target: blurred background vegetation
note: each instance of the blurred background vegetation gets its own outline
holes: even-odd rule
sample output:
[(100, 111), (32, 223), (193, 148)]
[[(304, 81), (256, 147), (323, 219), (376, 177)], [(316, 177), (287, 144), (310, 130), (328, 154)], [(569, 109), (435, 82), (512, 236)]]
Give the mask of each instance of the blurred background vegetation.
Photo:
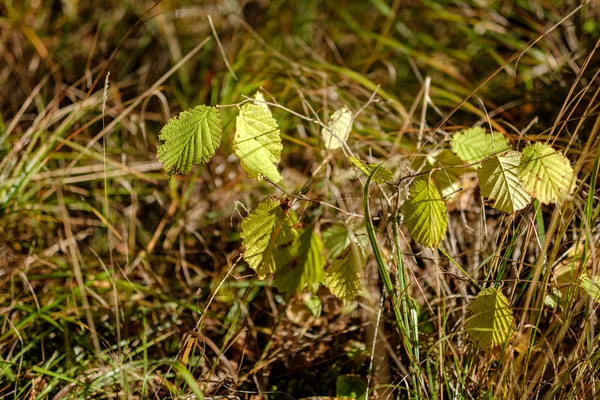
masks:
[[(550, 141), (575, 162), (582, 160), (578, 193), (564, 211), (548, 266), (579, 244), (583, 234), (597, 247), (596, 213), (583, 219), (578, 214), (588, 201), (596, 209), (594, 162), (598, 132), (599, 3), (574, 0), (385, 0), (354, 1), (262, 0), (234, 1), (1, 0), (0, 9), (0, 396), (4, 398), (191, 398), (195, 383), (206, 396), (240, 398), (296, 398), (334, 395), (343, 375), (387, 387), (373, 396), (407, 398), (404, 381), (407, 365), (393, 330), (385, 328), (392, 317), (385, 303), (373, 371), (369, 369), (378, 303), (377, 271), (371, 266), (365, 277), (375, 298), (344, 305), (323, 289), (318, 294), (323, 310), (317, 318), (307, 311), (303, 296), (288, 299), (255, 277), (239, 257), (239, 220), (266, 195), (283, 195), (275, 186), (249, 180), (231, 154), (234, 112), (223, 107), (224, 142), (212, 161), (202, 169), (169, 179), (155, 159), (159, 128), (180, 111), (201, 104), (236, 104), (262, 87), (276, 102), (302, 115), (326, 118), (343, 104), (358, 111), (377, 90), (377, 102), (368, 105), (357, 120), (349, 142), (354, 151), (373, 162), (426, 152), (447, 141), (453, 130), (490, 121), (517, 146), (530, 141)], [(438, 387), (431, 398), (519, 398), (529, 386), (541, 398), (592, 398), (600, 392), (596, 310), (579, 303), (568, 313), (570, 330), (557, 347), (534, 348), (554, 355), (538, 377), (534, 362), (513, 361), (520, 372), (502, 374), (504, 362), (477, 354), (460, 331), (466, 302), (476, 291), (448, 265), (416, 246), (406, 241), (415, 283), (411, 294), (423, 310), (420, 342)], [(475, 277), (506, 282), (519, 320), (519, 295), (531, 284), (527, 269), (540, 255), (537, 243), (544, 240), (543, 228), (558, 211), (552, 206), (508, 218), (484, 207), (468, 184), (452, 213), (446, 248)], [(319, 146), (317, 126), (279, 109), (274, 110), (285, 143), (281, 171), (290, 194), (304, 186), (322, 162), (324, 175), (315, 177), (310, 195), (342, 209), (344, 214), (318, 203), (302, 205), (301, 217), (325, 228), (340, 220), (360, 226), (363, 220), (346, 216), (361, 213), (362, 184), (343, 157), (328, 157)], [(547, 309), (544, 323), (535, 326), (550, 344), (564, 315)], [(438, 267), (446, 273), (441, 290), (430, 279)], [(429, 145), (421, 149), (418, 135), (424, 134)], [(467, 98), (438, 131), (438, 125)], [(439, 336), (442, 318), (448, 335)], [(422, 114), (424, 96), (429, 107)]]

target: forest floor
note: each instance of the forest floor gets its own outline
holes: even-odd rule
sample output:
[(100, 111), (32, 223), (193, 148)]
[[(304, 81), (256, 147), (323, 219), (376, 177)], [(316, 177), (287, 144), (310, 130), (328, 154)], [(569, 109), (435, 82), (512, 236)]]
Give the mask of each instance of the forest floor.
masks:
[[(0, 3), (0, 399), (186, 399), (403, 398), (428, 399), (588, 399), (600, 397), (599, 247), (600, 81), (600, 6), (592, 0), (474, 0), (354, 1), (264, 0), (233, 1), (5, 0)], [(557, 204), (535, 201), (511, 215), (494, 209), (480, 194), (475, 169), (465, 172), (447, 205), (448, 228), (438, 246), (422, 247), (403, 226), (396, 231), (400, 207), (415, 160), (448, 148), (454, 132), (474, 125), (501, 133), (519, 151), (530, 143), (546, 143), (569, 159), (575, 174), (573, 190)], [(267, 196), (291, 206), (303, 226), (312, 226), (323, 242), (326, 269), (343, 249), (348, 235), (364, 249), (366, 258), (360, 295), (342, 302), (323, 284), (292, 295), (276, 288), (272, 278), (260, 279), (244, 259), (240, 223)], [(171, 118), (198, 105), (220, 106), (224, 138), (212, 160), (186, 174), (169, 176), (157, 159), (158, 133)], [(280, 184), (250, 178), (234, 154), (235, 107), (259, 91), (266, 96), (281, 133)], [(514, 315), (509, 343), (492, 351), (481, 349), (464, 329), (473, 297), (488, 286), (500, 289)], [(355, 113), (345, 151), (324, 149), (319, 126), (344, 106)], [(386, 184), (371, 184), (366, 216), (363, 196), (367, 179), (350, 163), (347, 152), (371, 163), (384, 165), (395, 176)], [(391, 273), (393, 289), (411, 318), (397, 316), (380, 265)]]

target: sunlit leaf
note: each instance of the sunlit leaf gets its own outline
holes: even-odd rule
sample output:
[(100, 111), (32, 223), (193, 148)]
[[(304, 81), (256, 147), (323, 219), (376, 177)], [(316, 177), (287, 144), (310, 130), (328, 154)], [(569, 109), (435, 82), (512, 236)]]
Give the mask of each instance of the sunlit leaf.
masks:
[(556, 308), (558, 305), (561, 299), (561, 292), (556, 288), (552, 288), (550, 292), (546, 294), (543, 301), (546, 306), (552, 309)]
[(319, 318), (322, 312), (322, 303), (319, 297), (315, 295), (311, 295), (311, 296), (303, 299), (304, 304), (312, 315), (316, 318)]
[(551, 146), (541, 143), (536, 143), (523, 148), (523, 156), (518, 170), (518, 174), (523, 186), (529, 193), (533, 197), (537, 199), (542, 203), (557, 203), (563, 200), (569, 195), (573, 188), (574, 173), (569, 161), (565, 156), (555, 151)]
[(461, 179), (466, 170), (463, 160), (462, 160), (448, 149), (442, 149), (431, 154), (426, 157), (419, 157), (412, 163), (411, 168), (416, 171), (423, 172), (434, 171), (428, 176), (434, 180), (435, 185), (443, 198), (448, 199), (452, 199), (460, 189)]
[(370, 163), (368, 164), (356, 157), (349, 157), (349, 161), (359, 169), (366, 175), (369, 176), (376, 170), (375, 174), (373, 175), (373, 179), (376, 183), (381, 184), (393, 180), (394, 176), (392, 172), (382, 166), (377, 169), (377, 164)]
[(491, 155), (511, 149), (510, 143), (507, 138), (500, 133), (494, 132), (493, 134), (487, 133), (485, 129), (481, 127), (473, 127), (468, 129), (464, 129), (459, 132), (454, 134), (451, 140), (451, 146), (453, 151), (464, 161), (469, 164), (476, 163)]
[(236, 120), (236, 129), (233, 141), (233, 148), (235, 153), (240, 160), (242, 167), (248, 174), (251, 177), (259, 180), (265, 177), (276, 183), (280, 182), (282, 178), (277, 169), (282, 149), (281, 139), (278, 124), (272, 116), (270, 111), (261, 105), (247, 103), (241, 106), (239, 115)]
[(323, 245), (319, 233), (311, 228), (306, 228), (300, 235), (299, 239), (287, 246), (283, 246), (279, 249), (275, 258), (277, 266), (274, 281), (274, 285), (281, 291), (287, 293), (301, 292), (304, 288), (308, 287), (310, 291), (316, 291), (318, 285), (323, 278), (323, 269), (325, 262), (323, 254)]
[(253, 268), (261, 279), (276, 270), (276, 262), (275, 257), (280, 247), (289, 245), (299, 236), (293, 226), (294, 222), (290, 211), (285, 211), (279, 201), (268, 198), (258, 204), (257, 208), (250, 213), (247, 217), (242, 220), (240, 236), (242, 237), (242, 244), (245, 248), (244, 257), (249, 266)]
[(470, 334), (472, 340), (482, 349), (486, 351), (492, 351), (504, 345), (510, 337), (513, 331), (513, 326), (514, 320), (513, 313), (508, 300), (500, 290), (495, 288), (487, 288), (480, 292), (468, 306), (469, 316), (466, 321), (465, 326), (466, 332)]
[(326, 285), (335, 296), (344, 301), (349, 301), (354, 299), (358, 294), (362, 287), (361, 280), (361, 275), (365, 265), (365, 259), (359, 245), (352, 241), (337, 258), (333, 262), (325, 272), (325, 277)]
[(323, 243), (327, 254), (330, 259), (334, 259), (338, 257), (347, 246), (353, 239), (357, 241), (357, 243), (365, 248), (368, 246), (368, 238), (364, 229), (364, 226), (358, 226), (355, 224), (346, 225), (338, 224), (333, 224), (322, 232)]
[(405, 223), (413, 239), (418, 243), (426, 247), (436, 247), (445, 235), (447, 227), (448, 219), (446, 205), (442, 200), (439, 192), (431, 179), (425, 178), (420, 178), (413, 181), (409, 188), (409, 196), (402, 208)]
[(218, 108), (201, 105), (190, 110), (181, 112), (177, 117), (171, 119), (161, 130), (159, 138), (163, 143), (158, 147), (157, 158), (162, 163), (165, 170), (169, 175), (178, 174), (184, 174), (190, 171), (192, 166), (198, 164), (203, 165), (214, 155), (220, 144), (222, 132), (222, 123)]
[(351, 237), (347, 229), (344, 225), (338, 224), (334, 224), (324, 230), (322, 234), (324, 246), (327, 250), (329, 256), (334, 259), (342, 252), (351, 241)]
[(321, 133), (326, 149), (334, 150), (341, 148), (348, 138), (351, 128), (352, 118), (352, 114), (346, 106), (333, 113), (327, 128), (322, 128)]
[(483, 161), (477, 172), (482, 196), (486, 197), (492, 200), (491, 206), (496, 209), (503, 211), (507, 213), (512, 213), (522, 209), (530, 203), (531, 198), (527, 192), (523, 187), (517, 174), (522, 155), (514, 150), (503, 154), (493, 156)]
[(579, 277), (581, 287), (585, 290), (590, 297), (598, 303), (600, 304), (600, 276), (591, 276), (585, 273)]

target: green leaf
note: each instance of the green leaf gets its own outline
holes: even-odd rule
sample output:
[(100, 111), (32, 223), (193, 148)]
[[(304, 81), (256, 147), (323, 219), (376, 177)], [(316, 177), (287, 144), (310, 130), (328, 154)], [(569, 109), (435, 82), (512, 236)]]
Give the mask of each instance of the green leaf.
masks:
[(287, 293), (302, 292), (307, 285), (310, 291), (316, 291), (318, 285), (323, 278), (323, 268), (325, 261), (323, 254), (323, 246), (319, 233), (311, 228), (306, 228), (301, 234), (298, 240), (290, 245), (281, 248), (275, 258), (277, 266), (274, 281), (274, 285), (281, 291)]
[(465, 172), (464, 162), (457, 156), (448, 149), (442, 149), (428, 156), (423, 161), (423, 157), (419, 157), (421, 163), (412, 163), (411, 168), (417, 171), (426, 172), (436, 170), (429, 175), (433, 180), (442, 197), (446, 199), (453, 198), (460, 189), (460, 185), (461, 179)]
[(240, 112), (236, 120), (236, 131), (234, 136), (233, 145), (234, 152), (240, 160), (242, 167), (248, 174), (251, 177), (259, 180), (265, 177), (275, 183), (281, 182), (282, 178), (277, 169), (277, 164), (280, 160), (280, 156), (282, 148), (279, 128), (270, 111), (261, 105), (246, 103), (240, 108)]
[(166, 125), (162, 128), (159, 137), (164, 143), (158, 147), (157, 158), (162, 163), (165, 170), (169, 175), (188, 173), (193, 165), (198, 164), (204, 165), (215, 153), (220, 144), (222, 132), (222, 124), (219, 111), (214, 107), (200, 105), (190, 110), (181, 112), (178, 117), (170, 119)]
[(322, 234), (325, 249), (329, 258), (333, 259), (337, 258), (352, 240), (353, 238), (357, 241), (359, 245), (365, 248), (368, 246), (368, 238), (364, 229), (364, 226), (357, 226), (354, 224), (346, 225), (338, 224), (334, 224), (325, 229)]
[(446, 234), (448, 219), (446, 205), (441, 199), (440, 194), (432, 180), (427, 178), (420, 178), (413, 181), (409, 189), (409, 196), (403, 205), (402, 209), (404, 217), (404, 221), (413, 239), (418, 243), (426, 247), (436, 247)]
[(462, 130), (458, 133), (454, 134), (451, 140), (451, 146), (453, 151), (464, 161), (469, 164), (476, 163), (493, 154), (505, 151), (511, 149), (510, 143), (504, 135), (496, 132), (492, 134), (487, 133), (485, 129), (481, 127), (474, 127)]
[(242, 238), (242, 244), (245, 249), (244, 254), (244, 258), (251, 268), (253, 268), (261, 279), (276, 270), (276, 263), (275, 256), (280, 247), (291, 244), (297, 237), (299, 233), (293, 228), (294, 221), (290, 212), (286, 211), (282, 208), (282, 203), (267, 197), (242, 221), (240, 235)]
[(562, 295), (560, 291), (556, 288), (552, 288), (550, 292), (546, 294), (543, 301), (546, 306), (552, 309), (556, 308), (559, 304), (562, 297)]
[(494, 208), (507, 213), (512, 213), (522, 209), (530, 203), (531, 198), (521, 184), (518, 174), (519, 165), (522, 157), (521, 153), (514, 151), (510, 151), (500, 155), (493, 156), (483, 161), (481, 166), (477, 172), (482, 196), (490, 198), (494, 202), (490, 205)]
[[(356, 157), (349, 157), (349, 161), (369, 177), (377, 167), (377, 164), (371, 163), (368, 164)], [(384, 167), (379, 167), (381, 168), (377, 169), (373, 177), (373, 181), (380, 184), (393, 180), (393, 173)]]
[(508, 300), (500, 290), (495, 288), (487, 288), (480, 292), (469, 305), (468, 310), (470, 314), (465, 323), (465, 330), (470, 334), (472, 339), (481, 348), (486, 351), (492, 351), (505, 344), (510, 337), (513, 331), (513, 313)]
[(339, 375), (336, 380), (336, 396), (339, 398), (345, 398), (358, 399), (366, 393), (367, 389), (367, 385), (361, 377), (350, 375)]
[(351, 241), (351, 237), (347, 229), (344, 225), (338, 224), (334, 224), (329, 227), (322, 233), (324, 244), (324, 246), (327, 250), (329, 256), (333, 259), (337, 258), (347, 246)]
[(322, 311), (322, 303), (319, 297), (315, 295), (302, 299), (304, 304), (312, 315), (316, 318), (320, 318)]
[(362, 287), (361, 280), (361, 274), (365, 265), (365, 260), (360, 246), (352, 241), (337, 258), (333, 262), (325, 272), (325, 277), (326, 285), (335, 296), (346, 302), (354, 299), (358, 294)]
[(523, 186), (529, 193), (533, 197), (537, 199), (542, 203), (557, 203), (563, 200), (569, 195), (573, 188), (574, 173), (569, 161), (566, 157), (554, 150), (551, 146), (541, 143), (536, 143), (523, 148), (523, 156), (518, 170), (518, 174)]
[(581, 287), (586, 291), (591, 298), (600, 304), (600, 276), (591, 276), (584, 272), (579, 278)]
[(351, 128), (352, 118), (352, 114), (346, 106), (333, 113), (327, 128), (321, 128), (321, 134), (326, 149), (333, 150), (341, 148), (348, 138)]

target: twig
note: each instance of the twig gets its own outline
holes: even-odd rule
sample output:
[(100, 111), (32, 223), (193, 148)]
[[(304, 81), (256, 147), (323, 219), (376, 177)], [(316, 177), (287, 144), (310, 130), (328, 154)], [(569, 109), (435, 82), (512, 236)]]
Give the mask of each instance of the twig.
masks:
[(233, 77), (237, 82), (238, 79), (230, 64), (228, 60), (224, 49), (220, 40), (218, 36), (211, 16), (207, 15), (210, 26), (220, 51), (226, 66)]

